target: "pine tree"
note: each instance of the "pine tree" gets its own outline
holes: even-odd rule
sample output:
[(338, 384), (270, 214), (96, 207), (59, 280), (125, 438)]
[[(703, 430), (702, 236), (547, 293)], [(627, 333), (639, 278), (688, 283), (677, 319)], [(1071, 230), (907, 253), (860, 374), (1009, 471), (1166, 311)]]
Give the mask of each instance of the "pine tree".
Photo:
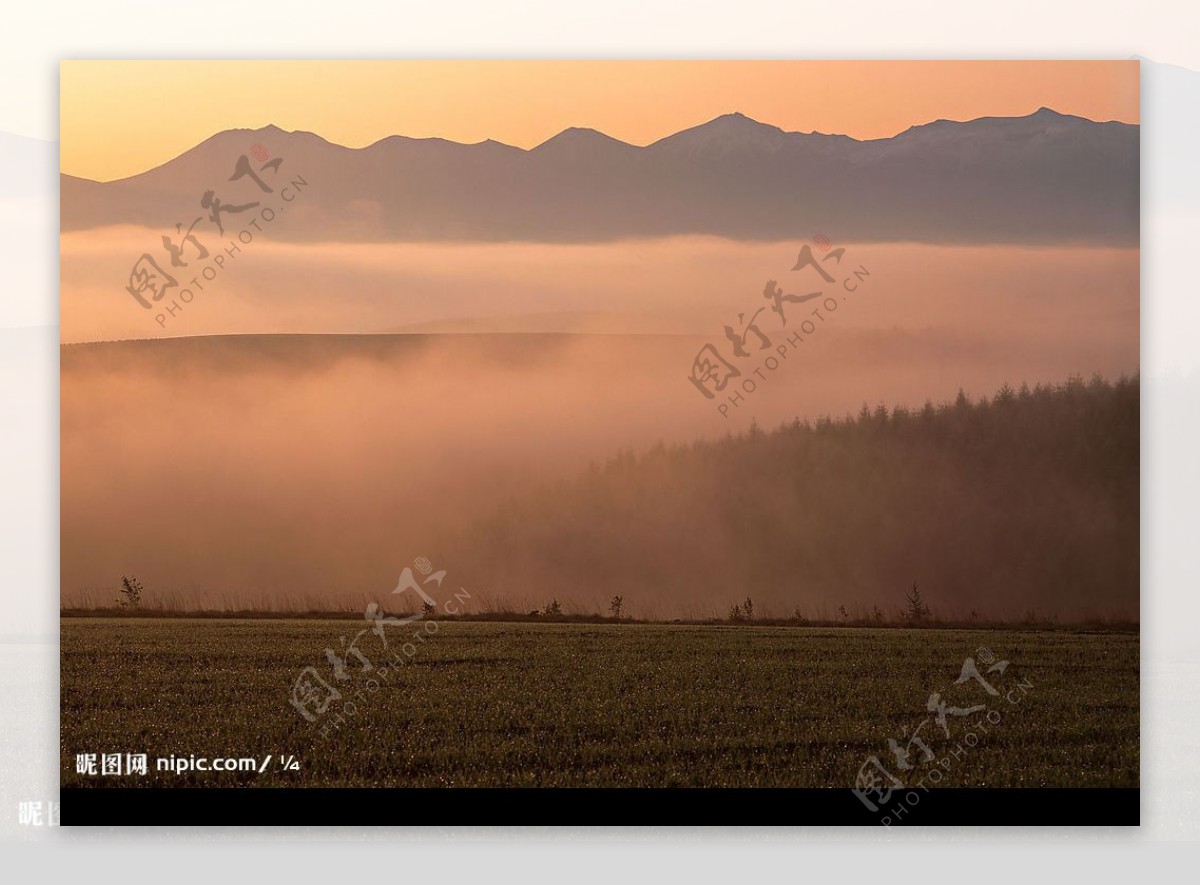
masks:
[(921, 595), (916, 581), (914, 581), (910, 592), (906, 594), (907, 606), (905, 614), (906, 619), (911, 622), (918, 622), (926, 620), (930, 614), (930, 610)]

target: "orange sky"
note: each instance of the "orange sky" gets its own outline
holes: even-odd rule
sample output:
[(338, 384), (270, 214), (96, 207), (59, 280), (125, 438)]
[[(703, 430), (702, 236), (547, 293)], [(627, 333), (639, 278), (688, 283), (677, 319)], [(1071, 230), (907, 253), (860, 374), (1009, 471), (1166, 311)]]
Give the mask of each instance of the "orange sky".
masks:
[(569, 126), (587, 126), (639, 146), (733, 110), (789, 130), (844, 133), (859, 138), (885, 137), (929, 120), (1024, 115), (1044, 106), (1093, 119), (1139, 122), (1137, 61), (875, 61), (67, 61), (61, 65), (61, 171), (99, 181), (125, 177), (164, 163), (220, 130), (276, 124), (287, 130), (311, 130), (334, 142), (357, 148), (393, 134), (474, 142), (491, 138), (528, 149)]

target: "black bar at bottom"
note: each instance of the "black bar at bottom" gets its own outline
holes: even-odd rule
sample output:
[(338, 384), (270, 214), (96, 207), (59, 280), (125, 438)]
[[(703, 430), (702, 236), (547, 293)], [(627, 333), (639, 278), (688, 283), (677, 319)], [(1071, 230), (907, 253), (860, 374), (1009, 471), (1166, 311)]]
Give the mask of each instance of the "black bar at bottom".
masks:
[(696, 788), (73, 788), (61, 790), (61, 825), (114, 825), (147, 826), (457, 825), (722, 826), (904, 825), (1031, 826), (1137, 826), (1140, 822), (1140, 788), (943, 788), (898, 790), (873, 812), (850, 789)]

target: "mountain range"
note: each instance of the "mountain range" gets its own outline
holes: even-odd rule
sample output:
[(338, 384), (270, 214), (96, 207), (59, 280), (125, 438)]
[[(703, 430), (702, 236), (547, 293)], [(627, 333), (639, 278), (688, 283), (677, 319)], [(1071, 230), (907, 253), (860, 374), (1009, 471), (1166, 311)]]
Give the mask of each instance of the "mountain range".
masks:
[[(302, 179), (271, 237), (297, 241), (501, 241), (590, 242), (679, 235), (709, 235), (747, 240), (808, 239), (820, 234), (840, 242), (902, 241), (907, 242), (1137, 245), (1139, 233), (1139, 126), (1117, 122), (1097, 122), (1043, 108), (1025, 117), (987, 117), (964, 122), (941, 120), (910, 128), (890, 138), (859, 140), (843, 135), (789, 132), (733, 112), (640, 148), (591, 129), (571, 128), (528, 150), (489, 140), (475, 144), (391, 136), (364, 148), (346, 148), (305, 131), (288, 132), (274, 126), (223, 131), (156, 169), (108, 184), (61, 175), (61, 226), (66, 231), (129, 223), (169, 231), (207, 214), (200, 201), (209, 189), (226, 205), (259, 201), (263, 207), (281, 208), (278, 186)], [(258, 156), (249, 162), (273, 193), (263, 193), (248, 176), (230, 182), (240, 155)], [(277, 169), (262, 167), (267, 158), (282, 160)]]

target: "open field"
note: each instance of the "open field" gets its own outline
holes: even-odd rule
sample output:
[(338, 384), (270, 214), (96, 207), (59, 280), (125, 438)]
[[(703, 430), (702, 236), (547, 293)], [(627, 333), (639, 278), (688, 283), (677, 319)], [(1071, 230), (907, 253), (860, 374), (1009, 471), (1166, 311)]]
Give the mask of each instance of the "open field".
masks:
[[(359, 628), (346, 620), (62, 619), (62, 780), (64, 785), (697, 786), (849, 786), (866, 758), (873, 754), (897, 773), (887, 742), (915, 729), (936, 757), (949, 760), (940, 784), (992, 786), (1137, 786), (1139, 769), (1138, 642), (1137, 634), (1055, 632), (721, 626), (530, 624), (419, 621), (385, 628), (388, 648), (370, 631), (357, 644), (374, 669), (366, 673), (359, 658), (346, 657), (346, 681), (336, 680), (324, 652)], [(300, 771), (281, 770), (275, 762), (263, 772), (155, 773), (157, 756), (296, 757)], [(343, 695), (309, 724), (290, 703), (295, 678), (310, 664)], [(147, 753), (149, 775), (93, 777), (75, 774), (76, 753)], [(926, 707), (933, 691), (954, 708), (988, 707), (966, 717), (946, 716), (949, 739)], [(999, 694), (992, 697), (973, 679), (954, 686), (967, 656), (979, 656), (979, 670)], [(981, 646), (1010, 663), (1002, 672), (986, 673)], [(911, 784), (927, 764), (914, 744)]]

